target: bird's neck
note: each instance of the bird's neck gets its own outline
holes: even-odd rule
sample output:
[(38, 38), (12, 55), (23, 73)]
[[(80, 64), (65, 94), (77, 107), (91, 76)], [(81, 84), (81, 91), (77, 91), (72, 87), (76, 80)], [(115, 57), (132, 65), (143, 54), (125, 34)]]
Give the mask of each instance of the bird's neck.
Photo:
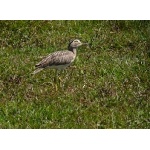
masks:
[(72, 51), (75, 55), (76, 53), (76, 48), (70, 47), (69, 46), (69, 51)]

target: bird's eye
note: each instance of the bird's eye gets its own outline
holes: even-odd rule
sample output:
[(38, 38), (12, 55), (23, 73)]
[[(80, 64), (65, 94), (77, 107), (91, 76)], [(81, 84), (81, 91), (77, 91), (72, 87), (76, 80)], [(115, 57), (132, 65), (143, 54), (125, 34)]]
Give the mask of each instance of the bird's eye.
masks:
[(76, 40), (73, 42), (77, 43), (79, 41)]

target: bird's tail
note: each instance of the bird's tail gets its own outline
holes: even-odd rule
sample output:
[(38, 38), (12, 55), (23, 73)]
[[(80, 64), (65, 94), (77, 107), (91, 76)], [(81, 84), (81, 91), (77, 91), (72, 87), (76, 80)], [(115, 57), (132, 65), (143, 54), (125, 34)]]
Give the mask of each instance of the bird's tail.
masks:
[(34, 75), (35, 74), (39, 72), (45, 68), (37, 68), (32, 74)]

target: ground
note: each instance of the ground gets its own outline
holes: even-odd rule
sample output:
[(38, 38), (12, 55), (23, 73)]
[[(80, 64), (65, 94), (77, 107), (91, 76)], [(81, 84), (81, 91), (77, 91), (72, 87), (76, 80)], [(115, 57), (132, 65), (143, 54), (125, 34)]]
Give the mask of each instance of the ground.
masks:
[[(150, 113), (149, 109), (150, 99), (150, 38), (150, 21), (0, 21), (1, 34), (0, 41), (0, 122), (0, 128), (92, 128), (96, 129), (111, 128), (150, 128)], [(54, 82), (55, 70), (44, 70), (34, 76), (32, 74), (35, 64), (40, 61), (42, 57), (54, 51), (67, 49), (69, 40), (79, 38), (83, 42), (88, 42), (90, 46), (83, 46), (78, 49), (77, 57), (74, 63), (63, 72), (60, 73), (60, 76), (63, 80), (56, 91)]]

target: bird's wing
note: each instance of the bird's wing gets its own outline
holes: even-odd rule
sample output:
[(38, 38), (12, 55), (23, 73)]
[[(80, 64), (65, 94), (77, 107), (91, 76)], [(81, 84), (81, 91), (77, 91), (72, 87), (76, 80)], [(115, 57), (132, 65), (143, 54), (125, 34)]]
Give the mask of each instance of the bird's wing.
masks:
[(36, 63), (36, 67), (41, 68), (43, 68), (54, 65), (60, 65), (67, 64), (71, 63), (74, 59), (75, 57), (73, 53), (74, 52), (69, 51), (65, 50), (67, 51), (58, 51), (50, 54), (40, 62), (37, 64)]

